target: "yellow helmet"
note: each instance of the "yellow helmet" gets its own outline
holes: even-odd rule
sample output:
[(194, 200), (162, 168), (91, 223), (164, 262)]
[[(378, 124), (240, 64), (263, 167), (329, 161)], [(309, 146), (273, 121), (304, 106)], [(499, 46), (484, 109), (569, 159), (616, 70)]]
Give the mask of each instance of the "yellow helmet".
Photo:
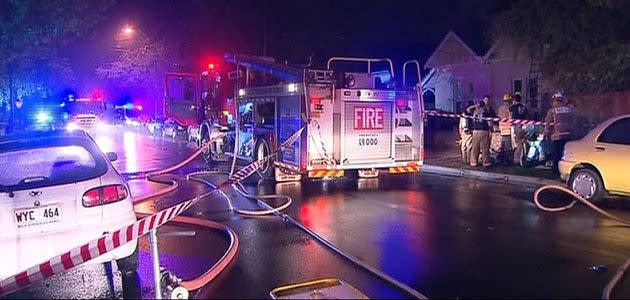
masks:
[(519, 95), (521, 97), (524, 95), (520, 92), (515, 92), (514, 95)]
[(503, 99), (504, 101), (508, 101), (512, 100), (512, 95), (510, 93), (506, 93), (505, 95), (504, 93)]

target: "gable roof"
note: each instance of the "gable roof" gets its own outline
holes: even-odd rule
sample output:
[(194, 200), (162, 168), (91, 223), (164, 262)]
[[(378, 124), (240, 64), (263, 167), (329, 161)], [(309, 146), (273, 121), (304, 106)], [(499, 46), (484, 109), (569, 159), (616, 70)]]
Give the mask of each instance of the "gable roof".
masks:
[(464, 63), (475, 62), (483, 63), (483, 59), (479, 56), (456, 34), (452, 31), (449, 31), (441, 42), (423, 66), (428, 69), (447, 65)]
[(489, 50), (485, 54), (483, 58), (485, 60), (483, 61), (502, 60), (508, 59), (513, 60), (526, 60), (530, 58), (523, 53), (519, 53), (515, 47), (514, 42), (511, 40), (502, 39), (495, 42)]

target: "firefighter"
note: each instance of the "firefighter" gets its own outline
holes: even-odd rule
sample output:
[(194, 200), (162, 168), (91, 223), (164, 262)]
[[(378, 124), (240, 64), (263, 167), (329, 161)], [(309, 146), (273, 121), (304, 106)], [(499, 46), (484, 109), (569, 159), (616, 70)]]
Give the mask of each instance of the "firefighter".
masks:
[[(572, 128), (574, 125), (574, 113), (570, 107), (566, 105), (566, 101), (563, 95), (559, 92), (552, 95), (552, 107), (547, 113), (545, 119), (545, 136), (551, 139), (553, 145), (552, 162), (552, 174), (558, 177), (559, 173), (558, 166), (566, 142), (570, 140), (572, 136)], [(553, 125), (548, 124), (553, 122)]]
[(489, 133), (491, 126), (491, 122), (483, 119), (491, 117), (491, 113), (484, 101), (480, 101), (474, 108), (472, 115), (472, 145), (470, 157), (470, 166), (475, 167), (478, 165), (479, 155), (481, 153), (484, 168), (491, 165), (489, 151)]
[(470, 117), (475, 106), (473, 101), (468, 101), (468, 104), (465, 110), (460, 119), (459, 128), (460, 137), (461, 141), (461, 145), (460, 145), (463, 164), (470, 164), (470, 155), (472, 143), (472, 138), (471, 121)]
[[(522, 124), (512, 124), (513, 140), (513, 151), (514, 149), (513, 162), (516, 164), (520, 164), (523, 153), (524, 148), (525, 132)], [(513, 103), (510, 108), (510, 115), (512, 119), (516, 119), (521, 120), (527, 119), (528, 112), (528, 108), (522, 103), (522, 95), (520, 92), (516, 92), (513, 98)]]
[(498, 117), (505, 120), (500, 121), (498, 125), (499, 127), (501, 142), (498, 160), (502, 164), (509, 165), (512, 157), (511, 150), (512, 152), (512, 141), (511, 118), (510, 109), (512, 105), (512, 96), (509, 92), (503, 95), (503, 103), (498, 109)]

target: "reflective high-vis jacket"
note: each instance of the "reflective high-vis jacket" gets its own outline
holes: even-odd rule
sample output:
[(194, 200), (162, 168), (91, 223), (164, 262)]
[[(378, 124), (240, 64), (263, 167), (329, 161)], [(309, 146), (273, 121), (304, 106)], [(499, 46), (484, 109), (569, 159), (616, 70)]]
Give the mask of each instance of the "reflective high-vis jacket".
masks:
[(545, 132), (550, 135), (552, 141), (561, 140), (569, 140), (572, 136), (572, 132), (574, 124), (574, 114), (572, 109), (568, 106), (564, 105), (549, 109), (545, 118), (545, 122), (551, 123), (552, 121), (555, 125), (545, 125)]
[[(511, 118), (510, 109), (510, 104), (507, 102), (505, 102), (499, 107), (498, 112), (498, 117), (503, 119), (504, 118), (509, 119)], [(509, 135), (507, 136), (511, 135), (511, 124), (508, 120), (508, 122), (499, 122), (499, 126), (500, 134), (504, 136)]]

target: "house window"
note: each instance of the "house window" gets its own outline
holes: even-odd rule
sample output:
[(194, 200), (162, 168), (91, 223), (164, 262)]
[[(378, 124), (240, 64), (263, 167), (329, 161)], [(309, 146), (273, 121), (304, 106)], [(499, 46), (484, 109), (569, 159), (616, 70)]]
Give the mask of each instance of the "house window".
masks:
[(458, 80), (455, 83), (455, 90), (454, 97), (456, 102), (460, 102), (462, 99), (462, 82)]
[(466, 95), (466, 100), (469, 101), (473, 101), (474, 95), (473, 84), (472, 82), (468, 82), (467, 84)]
[(512, 90), (513, 93), (520, 92), (522, 93), (523, 92), (523, 88), (522, 79), (513, 79)]

